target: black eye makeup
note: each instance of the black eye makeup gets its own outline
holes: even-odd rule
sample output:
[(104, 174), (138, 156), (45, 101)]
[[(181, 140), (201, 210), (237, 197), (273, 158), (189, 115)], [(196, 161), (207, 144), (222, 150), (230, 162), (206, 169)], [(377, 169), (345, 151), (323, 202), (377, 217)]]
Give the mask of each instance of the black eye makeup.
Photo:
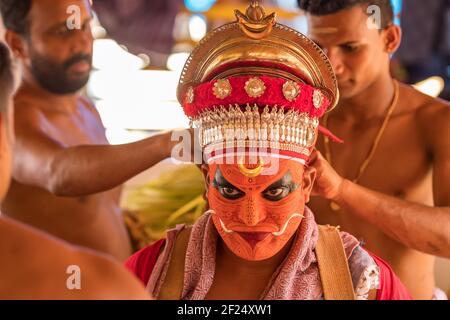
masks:
[(290, 194), (298, 189), (299, 185), (292, 181), (292, 176), (289, 171), (282, 179), (276, 182), (263, 191), (262, 194), (265, 199), (273, 202), (280, 201), (285, 198)]
[[(293, 192), (298, 189), (299, 185), (293, 182), (291, 173), (287, 172), (283, 178), (276, 182), (271, 185), (261, 193), (262, 197), (266, 200), (274, 202), (279, 201), (285, 198)], [(217, 170), (216, 174), (213, 181), (213, 185), (225, 199), (232, 200), (237, 200), (242, 198), (245, 196), (245, 192), (234, 186), (225, 179), (222, 174), (220, 170)]]
[(223, 176), (219, 168), (216, 172), (213, 182), (213, 185), (225, 199), (232, 200), (237, 200), (244, 197), (245, 193), (227, 181)]

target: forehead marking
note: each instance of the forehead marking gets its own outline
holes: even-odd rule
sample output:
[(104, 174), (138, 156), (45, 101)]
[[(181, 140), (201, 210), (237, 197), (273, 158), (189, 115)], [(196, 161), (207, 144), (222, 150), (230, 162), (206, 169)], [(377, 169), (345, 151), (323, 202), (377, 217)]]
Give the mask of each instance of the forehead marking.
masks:
[(317, 35), (321, 35), (334, 34), (339, 32), (339, 29), (335, 27), (326, 27), (322, 28), (312, 28), (310, 32), (312, 34)]
[[(258, 158), (258, 163), (255, 168), (249, 168), (244, 164), (245, 160), (242, 156), (238, 162), (239, 171), (244, 175), (248, 177), (255, 177), (259, 176), (262, 172), (265, 164), (263, 158), (261, 157)], [(251, 179), (249, 179), (249, 182), (251, 182)]]

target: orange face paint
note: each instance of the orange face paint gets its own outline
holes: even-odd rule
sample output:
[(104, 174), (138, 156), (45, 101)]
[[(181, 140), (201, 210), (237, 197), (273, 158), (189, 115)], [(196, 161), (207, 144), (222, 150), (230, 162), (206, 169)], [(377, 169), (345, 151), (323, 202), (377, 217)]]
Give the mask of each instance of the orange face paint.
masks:
[(303, 164), (293, 160), (275, 159), (280, 162), (277, 170), (268, 174), (266, 169), (256, 176), (259, 167), (264, 164), (270, 163), (270, 158), (260, 159), (257, 165), (250, 166), (238, 161), (234, 164), (222, 164), (210, 163), (209, 168), (210, 184), (208, 196), (210, 207), (213, 211), (213, 222), (221, 237), (229, 249), (238, 256), (248, 261), (259, 261), (271, 258), (279, 252), (294, 235), (300, 224), (304, 210), (305, 203), (302, 187), (303, 174), (304, 170)]

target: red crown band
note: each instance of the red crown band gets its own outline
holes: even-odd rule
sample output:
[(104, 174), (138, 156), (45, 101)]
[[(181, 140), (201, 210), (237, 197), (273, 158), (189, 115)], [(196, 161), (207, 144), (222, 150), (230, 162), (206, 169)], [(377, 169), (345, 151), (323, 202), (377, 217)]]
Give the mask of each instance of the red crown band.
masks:
[[(304, 83), (294, 82), (280, 78), (263, 75), (264, 76), (237, 76), (219, 80), (214, 80), (191, 88), (186, 94), (183, 106), (186, 115), (192, 118), (196, 117), (203, 111), (210, 109), (214, 106), (220, 106), (237, 105), (244, 106), (248, 104), (252, 105), (256, 104), (261, 107), (267, 106), (273, 106), (284, 107), (285, 110), (291, 110), (303, 113), (307, 113), (310, 117), (317, 118), (321, 118), (330, 106), (330, 101), (322, 91)], [(222, 88), (217, 88), (219, 83)]]

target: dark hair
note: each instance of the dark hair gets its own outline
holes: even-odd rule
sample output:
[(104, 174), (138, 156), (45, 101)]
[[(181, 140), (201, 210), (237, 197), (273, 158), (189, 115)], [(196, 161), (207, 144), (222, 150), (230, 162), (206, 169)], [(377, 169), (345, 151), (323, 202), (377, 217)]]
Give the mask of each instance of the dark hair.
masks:
[(20, 34), (26, 34), (28, 30), (29, 23), (28, 22), (28, 17), (32, 4), (32, 0), (0, 0), (0, 9), (2, 17), (4, 23), (6, 28)]
[(381, 11), (381, 28), (383, 29), (387, 27), (393, 23), (394, 19), (394, 12), (392, 4), (390, 0), (298, 0), (299, 8), (313, 15), (317, 15), (318, 16), (322, 15), (333, 14), (343, 10), (352, 8), (356, 6), (361, 5), (369, 6), (374, 5), (379, 7)]
[(5, 103), (5, 99), (8, 92), (12, 87), (13, 77), (11, 73), (11, 59), (10, 52), (7, 46), (2, 42), (0, 42), (0, 112), (4, 112), (6, 107)]

